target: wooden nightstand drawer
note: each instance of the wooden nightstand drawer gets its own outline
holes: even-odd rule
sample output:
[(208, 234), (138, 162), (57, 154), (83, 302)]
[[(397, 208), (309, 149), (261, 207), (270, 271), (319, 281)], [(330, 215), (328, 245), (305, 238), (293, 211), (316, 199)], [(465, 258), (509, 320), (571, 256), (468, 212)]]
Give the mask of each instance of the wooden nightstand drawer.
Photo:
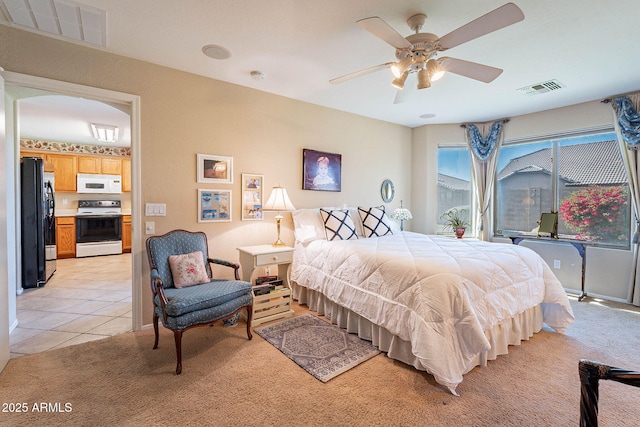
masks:
[(260, 254), (255, 256), (255, 265), (259, 266), (282, 263), (291, 263), (293, 260), (293, 254), (290, 250), (286, 252), (277, 252), (264, 254)]

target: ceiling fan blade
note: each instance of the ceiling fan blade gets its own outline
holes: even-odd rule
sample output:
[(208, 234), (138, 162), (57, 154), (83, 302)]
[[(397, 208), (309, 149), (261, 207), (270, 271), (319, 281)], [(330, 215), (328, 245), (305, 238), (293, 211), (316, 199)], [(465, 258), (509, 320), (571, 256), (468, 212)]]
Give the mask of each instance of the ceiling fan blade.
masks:
[(382, 64), (374, 66), (361, 70), (344, 75), (330, 80), (329, 83), (334, 84), (342, 83), (347, 80), (375, 72), (376, 71), (386, 68), (389, 68), (394, 62), (390, 62), (388, 63)]
[(398, 90), (394, 99), (394, 104), (397, 104), (407, 102), (413, 99), (417, 92), (417, 82), (415, 77), (415, 73), (410, 73), (405, 82), (403, 90)]
[(489, 83), (499, 76), (503, 71), (502, 69), (455, 58), (443, 57), (437, 60), (442, 70), (480, 81), (487, 83)]
[(404, 37), (380, 18), (376, 16), (376, 17), (365, 18), (357, 21), (356, 23), (364, 29), (386, 42), (397, 49), (407, 49), (412, 47), (412, 44), (407, 41)]
[(438, 50), (443, 51), (454, 47), (497, 30), (516, 23), (524, 19), (524, 15), (521, 9), (513, 3), (508, 3), (464, 25), (440, 38), (437, 42), (438, 44)]

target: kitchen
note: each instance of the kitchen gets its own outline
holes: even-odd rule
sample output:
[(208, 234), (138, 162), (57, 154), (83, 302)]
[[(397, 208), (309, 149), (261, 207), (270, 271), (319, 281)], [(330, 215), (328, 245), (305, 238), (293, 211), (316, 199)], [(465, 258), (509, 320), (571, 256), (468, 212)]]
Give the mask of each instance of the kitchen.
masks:
[[(23, 245), (22, 259), (23, 273), (16, 303), (18, 324), (10, 334), (12, 357), (102, 338), (131, 330), (131, 173), (129, 125), (129, 115), (112, 106), (97, 101), (58, 95), (46, 95), (20, 99), (20, 154), (22, 166), (31, 171), (34, 163), (42, 170), (40, 189), (51, 181), (54, 197), (45, 207), (43, 228), (51, 228), (45, 251), (47, 259), (42, 268), (27, 266), (35, 264), (37, 256), (27, 250), (29, 245)], [(74, 140), (75, 124), (69, 124), (70, 118), (77, 122), (80, 115), (84, 120), (82, 129), (94, 139)], [(29, 125), (35, 120), (43, 128), (43, 110), (48, 111), (46, 117), (54, 116), (55, 126), (45, 126), (44, 135), (32, 130), (38, 127)], [(40, 270), (38, 280), (31, 280), (28, 268)], [(106, 138), (101, 139), (96, 126), (104, 126)], [(28, 211), (28, 207), (23, 195), (21, 210)], [(23, 185), (22, 193), (28, 192), (29, 185)], [(120, 125), (98, 125), (101, 121)], [(22, 233), (32, 228), (27, 224)]]

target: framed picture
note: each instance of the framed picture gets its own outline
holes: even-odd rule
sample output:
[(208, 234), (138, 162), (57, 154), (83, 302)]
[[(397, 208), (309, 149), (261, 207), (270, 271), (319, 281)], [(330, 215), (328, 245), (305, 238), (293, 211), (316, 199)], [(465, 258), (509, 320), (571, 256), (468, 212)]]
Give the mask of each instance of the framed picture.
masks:
[(263, 175), (249, 174), (242, 174), (242, 220), (262, 220), (263, 218), (262, 210), (263, 198)]
[(233, 184), (233, 158), (226, 156), (209, 155), (203, 154), (197, 154), (197, 182), (202, 183)]
[(537, 237), (541, 237), (540, 233), (549, 233), (551, 238), (557, 238), (558, 218), (558, 214), (554, 212), (546, 213), (543, 212), (540, 219), (538, 223), (539, 225)]
[(336, 154), (323, 152), (307, 149), (303, 149), (303, 190), (333, 191), (341, 192), (341, 154)]
[(198, 222), (231, 222), (232, 218), (232, 213), (231, 209), (232, 205), (231, 196), (231, 190), (210, 190), (198, 189)]

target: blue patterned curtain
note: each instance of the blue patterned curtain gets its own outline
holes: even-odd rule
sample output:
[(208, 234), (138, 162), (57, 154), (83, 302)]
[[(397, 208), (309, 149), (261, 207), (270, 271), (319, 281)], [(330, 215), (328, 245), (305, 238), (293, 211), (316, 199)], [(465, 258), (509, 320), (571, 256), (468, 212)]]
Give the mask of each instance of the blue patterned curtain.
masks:
[(465, 129), (465, 138), (472, 154), (471, 165), (473, 193), (475, 198), (477, 208), (475, 214), (475, 218), (477, 226), (477, 235), (482, 240), (489, 240), (490, 234), (491, 214), (489, 209), (496, 173), (498, 153), (503, 141), (503, 126), (508, 120), (502, 120), (491, 123), (470, 124), (462, 125)]
[(503, 121), (496, 121), (491, 125), (489, 133), (485, 139), (482, 135), (476, 124), (467, 124), (466, 129), (467, 137), (469, 141), (470, 148), (472, 153), (477, 160), (482, 163), (489, 161), (497, 150), (498, 142), (502, 132), (503, 125)]
[(637, 112), (640, 108), (640, 93), (636, 93), (625, 96), (617, 97), (611, 100), (604, 100), (612, 103), (614, 117), (614, 125), (616, 130), (621, 156), (627, 172), (632, 205), (636, 220), (636, 230), (632, 242), (632, 270), (628, 297), (628, 301), (640, 306), (640, 116)]
[(633, 103), (627, 95), (613, 99), (612, 105), (616, 115), (621, 137), (627, 145), (627, 148), (636, 150), (640, 148), (640, 116), (634, 107)]

